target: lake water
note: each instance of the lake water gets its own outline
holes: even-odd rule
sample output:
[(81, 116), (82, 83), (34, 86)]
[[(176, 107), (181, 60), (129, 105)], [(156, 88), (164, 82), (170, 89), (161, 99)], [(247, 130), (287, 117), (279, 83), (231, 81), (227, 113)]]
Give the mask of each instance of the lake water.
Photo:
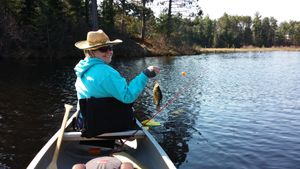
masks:
[[(160, 113), (156, 118), (162, 125), (158, 127), (151, 128), (151, 132), (178, 168), (187, 169), (203, 168), (210, 169), (300, 169), (300, 52), (272, 52), (250, 53), (215, 54), (209, 54), (193, 56), (167, 57), (157, 57), (137, 59), (115, 59), (112, 65), (118, 70), (129, 80), (149, 65), (158, 65), (161, 69), (161, 74), (150, 81), (144, 91), (135, 104), (136, 114), (139, 119), (150, 118), (155, 112), (152, 97), (152, 89), (155, 79), (160, 82), (163, 93), (163, 104), (174, 97), (177, 92), (181, 92), (178, 98), (169, 106)], [(0, 69), (0, 168), (25, 168), (35, 155), (55, 132), (60, 127), (64, 111), (63, 103), (76, 104), (76, 97), (74, 83), (76, 79), (72, 69), (78, 60), (68, 61), (25, 61), (21, 62), (0, 60)], [(186, 71), (188, 76), (181, 76), (181, 71)]]

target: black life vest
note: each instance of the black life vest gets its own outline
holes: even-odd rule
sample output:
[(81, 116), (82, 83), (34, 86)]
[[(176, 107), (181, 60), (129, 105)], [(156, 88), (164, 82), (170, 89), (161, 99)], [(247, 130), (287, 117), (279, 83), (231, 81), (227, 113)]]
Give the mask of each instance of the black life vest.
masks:
[(82, 137), (93, 137), (105, 133), (112, 132), (116, 132), (130, 130), (134, 129), (135, 123), (135, 118), (133, 114), (133, 110), (132, 107), (133, 103), (129, 104), (126, 104), (114, 98), (92, 98), (86, 99), (79, 99), (80, 112), (82, 119), (81, 119), (83, 124), (81, 127)]

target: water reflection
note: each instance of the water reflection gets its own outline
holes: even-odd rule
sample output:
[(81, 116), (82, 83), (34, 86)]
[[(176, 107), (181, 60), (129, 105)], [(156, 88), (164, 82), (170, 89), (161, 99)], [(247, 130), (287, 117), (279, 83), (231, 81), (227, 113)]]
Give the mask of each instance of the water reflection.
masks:
[[(175, 101), (167, 107), (156, 117), (159, 122), (160, 120), (163, 126), (151, 128), (151, 131), (175, 164), (176, 166), (180, 166), (186, 159), (189, 149), (189, 145), (188, 143), (193, 133), (197, 133), (201, 136), (201, 132), (196, 129), (191, 127), (196, 123), (198, 114), (201, 109), (201, 98), (202, 82), (205, 71), (202, 66), (196, 63), (197, 69), (188, 57), (182, 57), (180, 58), (173, 57), (169, 58), (161, 58), (159, 62), (151, 61), (158, 64), (162, 69), (162, 73), (159, 77), (161, 84), (163, 95), (164, 95), (162, 107), (170, 101)], [(146, 113), (147, 118), (152, 117), (156, 113), (150, 96), (142, 98), (138, 105), (139, 105), (138, 110)], [(182, 70), (188, 72), (187, 77), (183, 77), (181, 74)], [(196, 93), (197, 97), (195, 98), (188, 97)], [(197, 112), (193, 110), (197, 108)]]
[(2, 61), (0, 64), (0, 74), (1, 78), (0, 87), (0, 91), (1, 95), (0, 100), (0, 105), (1, 115), (0, 122), (1, 128), (0, 132), (1, 138), (0, 148), (1, 152), (1, 162), (3, 166), (8, 166), (12, 168), (22, 168), (27, 165), (34, 155), (51, 136), (58, 127), (61, 122), (63, 107), (62, 103), (67, 102), (73, 104), (75, 103), (73, 82), (74, 78), (72, 71), (69, 67), (58, 63), (36, 62), (34, 63), (6, 61)]
[[(124, 76), (130, 80), (150, 65), (158, 65), (161, 69), (161, 74), (150, 80), (145, 90), (134, 105), (138, 119), (142, 120), (150, 118), (157, 112), (153, 103), (152, 92), (154, 81), (159, 80), (164, 95), (163, 104), (168, 102), (178, 92), (183, 89), (183, 93), (169, 106), (160, 113), (154, 120), (161, 122), (162, 126), (150, 128), (151, 132), (176, 165), (180, 168), (261, 168), (297, 168), (300, 164), (300, 142), (299, 138), (300, 110), (300, 53), (278, 52), (262, 53), (208, 54), (196, 56), (168, 57), (135, 59), (123, 58), (113, 60), (112, 65)], [(36, 62), (11, 62), (0, 60), (0, 127), (0, 168), (24, 168), (60, 126), (64, 110), (63, 103), (76, 104), (76, 96), (74, 84), (75, 76), (73, 69), (78, 60), (53, 62), (42, 61)], [(188, 72), (186, 77), (181, 76), (182, 71)]]

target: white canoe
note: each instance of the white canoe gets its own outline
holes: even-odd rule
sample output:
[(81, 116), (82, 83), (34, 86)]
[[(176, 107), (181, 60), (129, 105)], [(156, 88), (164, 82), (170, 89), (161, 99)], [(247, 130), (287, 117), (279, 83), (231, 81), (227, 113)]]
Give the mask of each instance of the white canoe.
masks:
[[(77, 132), (65, 132), (64, 135), (57, 163), (58, 169), (71, 169), (74, 164), (81, 163), (85, 163), (90, 160), (97, 157), (101, 156), (101, 152), (99, 156), (91, 152), (96, 146), (78, 144), (82, 140), (94, 140), (105, 139), (112, 136), (122, 137), (125, 136), (129, 136), (135, 140), (131, 141), (126, 141), (124, 146), (126, 150), (121, 153), (116, 153), (115, 156), (123, 161), (131, 161), (133, 164), (142, 168), (153, 169), (174, 169), (176, 168), (173, 163), (168, 156), (157, 142), (149, 132), (143, 128), (141, 124), (137, 120), (137, 125), (140, 127), (139, 131), (135, 130), (123, 132), (102, 134), (100, 138), (93, 138), (89, 139), (81, 137), (81, 133)], [(28, 166), (27, 169), (46, 169), (51, 162), (56, 145), (56, 142), (59, 134), (59, 130), (45, 145), (38, 153)], [(72, 117), (68, 120), (67, 125), (68, 126), (71, 124), (72, 120), (76, 113), (74, 113)]]

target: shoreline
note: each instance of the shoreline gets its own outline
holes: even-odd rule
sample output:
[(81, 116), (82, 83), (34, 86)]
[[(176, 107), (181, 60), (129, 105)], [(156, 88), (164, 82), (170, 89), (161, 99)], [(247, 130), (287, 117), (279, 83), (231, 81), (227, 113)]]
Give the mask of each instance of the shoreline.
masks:
[(195, 55), (209, 53), (224, 53), (245, 52), (261, 52), (282, 51), (293, 51), (300, 52), (300, 46), (281, 46), (265, 47), (261, 47), (247, 46), (239, 48), (205, 48), (200, 46), (194, 45), (192, 46), (184, 45), (177, 47), (167, 43), (163, 42), (158, 43), (154, 43), (151, 41), (144, 43), (138, 43), (140, 47), (145, 49), (146, 53), (146, 57), (149, 56), (170, 56), (191, 55)]
[(257, 47), (253, 47), (235, 48), (201, 48), (197, 47), (194, 49), (198, 52), (203, 53), (219, 53), (236, 52), (261, 52), (278, 51), (300, 51), (300, 47), (271, 47), (267, 48), (263, 47), (261, 48)]
[[(146, 44), (140, 43), (130, 42), (132, 43), (125, 42), (126, 45), (114, 48), (116, 52), (113, 54), (117, 57), (127, 57), (131, 58), (148, 57), (175, 56), (192, 55), (196, 55), (214, 53), (224, 53), (247, 52), (266, 52), (279, 51), (296, 52), (300, 52), (300, 46), (294, 47), (296, 46), (290, 47), (271, 47), (267, 48), (263, 47), (262, 48), (256, 47), (229, 48), (203, 48), (199, 46), (193, 46), (191, 47), (187, 46), (183, 46), (176, 48), (175, 46), (167, 45), (159, 45), (151, 43)], [(82, 54), (80, 50), (76, 50), (71, 54), (67, 55), (63, 55), (63, 54), (59, 52), (54, 55), (46, 55), (43, 57), (39, 57), (33, 54), (29, 51), (23, 50), (19, 55), (13, 54), (9, 56), (4, 56), (0, 54), (0, 59), (27, 60), (39, 60), (48, 59), (53, 60), (68, 59), (81, 58)], [(130, 48), (130, 50), (127, 49)]]

